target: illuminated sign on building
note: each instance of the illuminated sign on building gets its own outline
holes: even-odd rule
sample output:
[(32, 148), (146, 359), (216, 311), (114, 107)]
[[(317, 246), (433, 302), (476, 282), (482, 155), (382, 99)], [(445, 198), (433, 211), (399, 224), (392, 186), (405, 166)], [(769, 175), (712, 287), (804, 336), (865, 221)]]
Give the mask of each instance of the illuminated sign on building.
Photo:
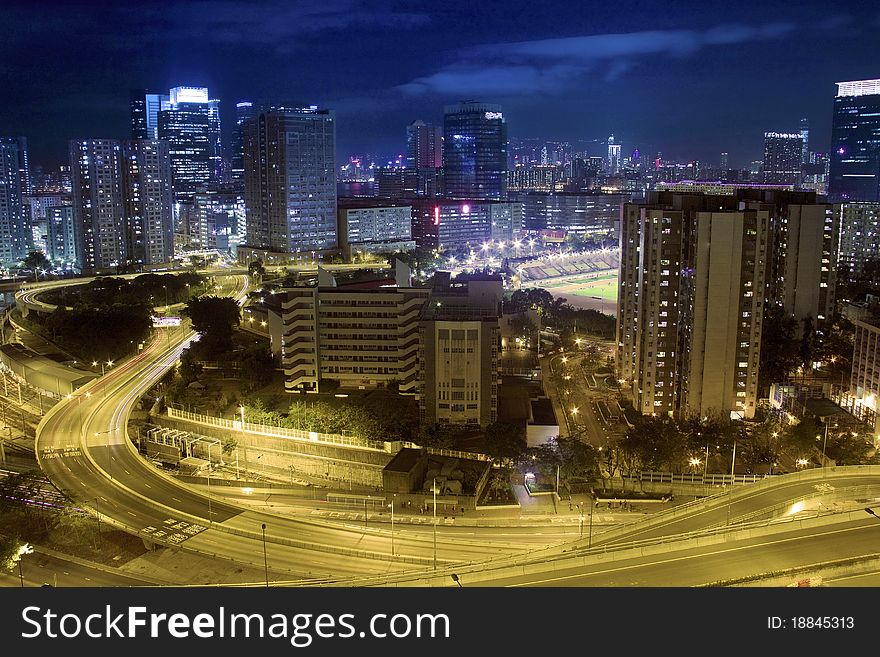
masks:
[(503, 114), (500, 112), (485, 112), (484, 115), (485, 119), (490, 120), (499, 119), (503, 119)]
[(177, 316), (154, 316), (152, 319), (153, 327), (157, 328), (162, 327), (175, 327), (181, 325), (181, 317)]

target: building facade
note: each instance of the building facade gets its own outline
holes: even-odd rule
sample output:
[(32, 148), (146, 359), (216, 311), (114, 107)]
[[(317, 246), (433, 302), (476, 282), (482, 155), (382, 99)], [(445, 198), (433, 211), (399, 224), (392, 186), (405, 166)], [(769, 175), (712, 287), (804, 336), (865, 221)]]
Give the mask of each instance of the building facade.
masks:
[(801, 180), (801, 172), (803, 141), (801, 134), (795, 133), (765, 132), (764, 137), (764, 153), (762, 170), (763, 182), (767, 184), (782, 184), (799, 185)]
[(506, 198), (507, 186), (507, 126), (500, 106), (473, 102), (464, 102), (445, 107), (443, 134), (443, 171), (446, 196), (459, 199), (489, 199), (502, 200)]
[(424, 288), (395, 287), (371, 289), (350, 289), (330, 287), (305, 287), (281, 290), (274, 295), (274, 305), (269, 312), (269, 327), (273, 352), (281, 359), (287, 392), (321, 392), (323, 383), (332, 380), (347, 388), (372, 388), (396, 382), (401, 393), (415, 394), (418, 380), (419, 316), (431, 290)]
[(247, 246), (283, 253), (301, 253), (334, 249), (337, 245), (337, 194), (335, 176), (335, 119), (332, 110), (320, 110), (315, 106), (300, 108), (279, 106), (248, 119), (243, 124)]
[(74, 227), (74, 209), (72, 205), (60, 205), (48, 208), (46, 221), (47, 227), (47, 257), (55, 264), (63, 268), (69, 268), (76, 265), (76, 247)]
[(168, 143), (160, 140), (141, 139), (124, 142), (123, 147), (123, 195), (125, 210), (126, 242), (127, 262), (136, 268), (170, 262), (173, 255), (173, 222), (170, 155)]
[(419, 325), (419, 372), (418, 395), (420, 420), (423, 425), (454, 424), (484, 428), (497, 420), (499, 373), (499, 357), (501, 349), (500, 304), (503, 288), (500, 278), (489, 277), (484, 280), (470, 280), (465, 283), (450, 284), (440, 287), (436, 285), (423, 311)]
[(68, 144), (73, 180), (74, 230), (75, 234), (77, 267), (84, 272), (110, 271), (116, 273), (119, 267), (125, 264), (127, 258), (125, 221), (122, 186), (122, 148), (119, 141), (104, 139), (73, 140)]
[(838, 264), (846, 267), (850, 279), (854, 280), (861, 275), (867, 262), (880, 259), (880, 203), (856, 202), (837, 203), (834, 207), (840, 231)]
[(244, 181), (244, 155), (242, 126), (245, 120), (254, 116), (257, 110), (253, 102), (249, 101), (241, 101), (236, 104), (236, 123), (232, 132), (230, 141), (231, 163), (231, 169), (230, 176), (233, 181)]
[(407, 168), (416, 169), (439, 169), (442, 165), (442, 131), (440, 127), (417, 120), (407, 126)]
[(831, 200), (844, 201), (880, 201), (880, 149), (877, 145), (880, 140), (880, 79), (836, 83), (838, 88), (834, 103), (831, 142), (832, 146), (829, 175), (829, 196)]
[(408, 250), (416, 247), (411, 235), (412, 211), (411, 206), (348, 207), (341, 202), (338, 211), (339, 223), (338, 227), (339, 243), (344, 250), (374, 252)]
[(24, 204), (24, 196), (29, 193), (28, 184), (28, 175), (27, 148), (25, 139), (17, 137), (0, 137), (0, 266), (9, 267), (15, 266), (26, 257), (33, 241), (30, 224)]
[(168, 142), (172, 174), (173, 193), (175, 202), (185, 201), (199, 189), (213, 180), (211, 157), (213, 153), (211, 138), (211, 124), (208, 89), (197, 87), (177, 87), (170, 90), (168, 100), (163, 100), (161, 109), (158, 114), (158, 139)]
[(737, 201), (729, 197), (652, 192), (646, 204), (624, 204), (620, 241), (621, 257), (618, 304), (618, 345), (617, 376), (631, 392), (635, 408), (644, 414), (701, 415), (716, 413), (743, 418), (754, 417), (769, 230), (769, 213), (765, 210), (740, 210)]

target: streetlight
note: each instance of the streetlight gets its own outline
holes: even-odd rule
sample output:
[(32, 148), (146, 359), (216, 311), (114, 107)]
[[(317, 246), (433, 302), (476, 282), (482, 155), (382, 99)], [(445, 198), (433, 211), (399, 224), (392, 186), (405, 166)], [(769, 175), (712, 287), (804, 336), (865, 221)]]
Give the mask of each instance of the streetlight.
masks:
[(267, 559), (266, 538), (265, 536), (266, 524), (262, 523), (261, 527), (262, 533), (262, 537), (264, 557), (264, 564), (266, 583), (266, 587), (269, 588), (268, 564)]
[[(112, 466), (113, 457), (112, 456), (112, 450), (111, 441), (108, 439), (107, 447), (108, 451), (108, 473), (111, 481), (113, 481)], [(108, 430), (103, 431), (99, 432), (95, 432), (94, 436), (96, 437), (105, 434), (112, 434), (119, 427), (115, 427)]]
[(437, 508), (436, 503), (436, 495), (437, 491), (436, 484), (436, 478), (432, 478), (433, 507), (433, 567), (436, 572), (437, 565), (436, 536), (436, 529), (437, 519), (436, 512)]
[(395, 554), (394, 547), (394, 501), (393, 496), (390, 503), (391, 517), (391, 552), (392, 558)]

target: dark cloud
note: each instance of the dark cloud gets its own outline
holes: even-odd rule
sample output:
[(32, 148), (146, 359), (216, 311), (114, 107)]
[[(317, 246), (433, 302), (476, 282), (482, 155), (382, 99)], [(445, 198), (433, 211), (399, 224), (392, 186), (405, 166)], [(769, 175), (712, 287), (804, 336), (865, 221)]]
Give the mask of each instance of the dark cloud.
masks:
[(589, 73), (603, 79), (615, 79), (631, 68), (639, 58), (662, 56), (681, 58), (690, 56), (706, 48), (788, 37), (795, 29), (795, 25), (788, 23), (772, 23), (759, 26), (736, 24), (723, 25), (701, 31), (689, 30), (648, 31), (622, 34), (607, 34), (482, 45), (465, 50), (452, 62), (438, 71), (400, 86), (400, 90), (408, 94), (434, 93), (439, 94), (477, 94), (512, 96), (534, 93), (558, 93), (570, 88)]

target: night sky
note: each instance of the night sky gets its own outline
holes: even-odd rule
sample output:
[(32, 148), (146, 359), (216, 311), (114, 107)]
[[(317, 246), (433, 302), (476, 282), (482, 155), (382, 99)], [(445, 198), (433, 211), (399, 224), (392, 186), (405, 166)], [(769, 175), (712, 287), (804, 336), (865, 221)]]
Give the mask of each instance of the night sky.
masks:
[(874, 2), (764, 0), (760, 2), (691, 0), (654, 1), (482, 0), (397, 3), (380, 0), (248, 0), (156, 2), (3, 1), (0, 10), (1, 135), (28, 137), (32, 160), (52, 167), (65, 161), (66, 139), (80, 137), (128, 138), (130, 90), (144, 87), (160, 93), (179, 85), (207, 86), (224, 104), (222, 118), (228, 131), (237, 99), (283, 100), (335, 108), (338, 119), (338, 160), (366, 152), (389, 156), (404, 149), (405, 124), (417, 118), (442, 123), (442, 105), (467, 98), (503, 104), (510, 137), (603, 140), (612, 132), (628, 154), (635, 146), (645, 153), (717, 163), (719, 152), (728, 150), (732, 167), (760, 157), (763, 131), (796, 131), (802, 116), (810, 119), (812, 151), (828, 149), (835, 81), (880, 77), (880, 5)]

